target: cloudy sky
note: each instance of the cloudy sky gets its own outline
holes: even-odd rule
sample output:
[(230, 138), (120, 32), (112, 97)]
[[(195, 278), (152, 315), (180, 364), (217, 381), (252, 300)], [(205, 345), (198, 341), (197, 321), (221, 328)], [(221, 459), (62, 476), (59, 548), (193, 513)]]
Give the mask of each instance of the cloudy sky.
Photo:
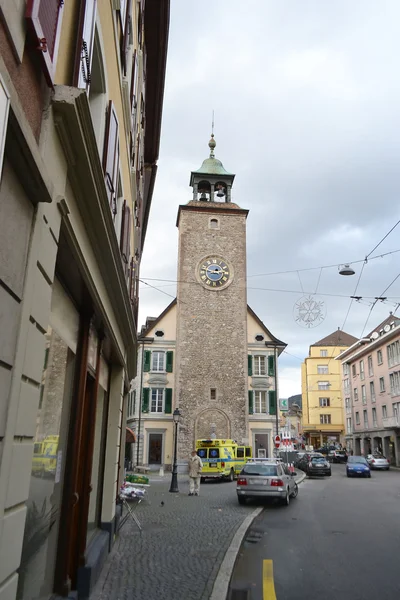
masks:
[[(176, 280), (178, 232), (175, 225), (178, 206), (191, 200), (190, 171), (199, 168), (207, 154), (213, 108), (215, 112), (216, 155), (228, 171), (237, 173), (231, 199), (249, 212), (247, 224), (248, 302), (274, 335), (289, 344), (280, 361), (280, 397), (301, 392), (300, 367), (310, 345), (340, 327), (358, 338), (381, 322), (400, 303), (400, 276), (384, 294), (389, 300), (373, 304), (400, 272), (400, 238), (400, 224), (363, 263), (363, 260), (400, 219), (400, 72), (398, 61), (400, 54), (400, 2), (396, 0), (206, 0), (171, 0), (170, 38), (159, 168), (141, 268), (141, 278), (159, 290), (140, 284), (140, 324), (149, 316), (157, 316), (175, 295), (176, 285), (165, 280)], [(325, 320), (310, 330), (296, 323), (296, 305), (303, 296), (317, 292), (312, 298), (324, 304)], [(346, 277), (338, 275), (338, 265), (352, 261), (356, 276)], [(363, 297), (351, 303), (351, 294)]]

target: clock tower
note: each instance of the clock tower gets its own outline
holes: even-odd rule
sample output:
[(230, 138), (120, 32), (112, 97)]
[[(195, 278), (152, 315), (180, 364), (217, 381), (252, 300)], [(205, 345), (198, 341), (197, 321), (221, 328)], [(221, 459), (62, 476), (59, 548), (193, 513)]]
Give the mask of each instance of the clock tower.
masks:
[(212, 134), (209, 144), (210, 154), (199, 169), (191, 173), (190, 184), (193, 189), (193, 200), (179, 207), (177, 222), (179, 233), (176, 348), (175, 403), (180, 409), (183, 416), (179, 438), (180, 458), (186, 458), (194, 447), (196, 439), (211, 437), (236, 440), (240, 443), (248, 443), (247, 307), (246, 284), (246, 220), (248, 212), (231, 201), (231, 193), (235, 174), (228, 173), (214, 154), (216, 143)]

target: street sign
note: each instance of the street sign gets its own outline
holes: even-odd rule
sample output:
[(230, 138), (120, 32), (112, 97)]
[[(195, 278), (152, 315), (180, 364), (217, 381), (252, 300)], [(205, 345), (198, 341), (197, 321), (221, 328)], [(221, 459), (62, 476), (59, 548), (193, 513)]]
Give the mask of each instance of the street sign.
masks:
[(280, 409), (282, 412), (287, 411), (289, 410), (288, 403), (288, 399), (282, 398), (279, 401)]
[(281, 439), (279, 435), (276, 435), (275, 438), (275, 447), (278, 448), (279, 448), (281, 443)]

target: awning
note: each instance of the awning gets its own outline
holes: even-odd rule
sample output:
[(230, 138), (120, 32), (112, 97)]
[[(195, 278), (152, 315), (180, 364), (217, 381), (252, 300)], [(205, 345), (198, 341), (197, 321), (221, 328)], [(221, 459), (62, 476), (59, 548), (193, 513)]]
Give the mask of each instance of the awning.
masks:
[(126, 443), (136, 443), (136, 434), (128, 427), (126, 427)]

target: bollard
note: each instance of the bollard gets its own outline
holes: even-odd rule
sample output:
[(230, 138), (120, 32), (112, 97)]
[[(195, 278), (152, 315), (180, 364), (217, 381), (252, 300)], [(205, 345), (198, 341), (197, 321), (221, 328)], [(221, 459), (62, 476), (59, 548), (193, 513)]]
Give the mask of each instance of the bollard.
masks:
[(164, 477), (164, 470), (163, 466), (161, 466), (159, 471), (159, 475), (160, 477)]

